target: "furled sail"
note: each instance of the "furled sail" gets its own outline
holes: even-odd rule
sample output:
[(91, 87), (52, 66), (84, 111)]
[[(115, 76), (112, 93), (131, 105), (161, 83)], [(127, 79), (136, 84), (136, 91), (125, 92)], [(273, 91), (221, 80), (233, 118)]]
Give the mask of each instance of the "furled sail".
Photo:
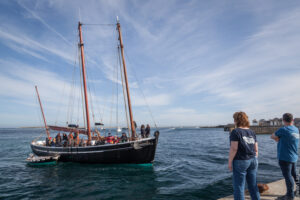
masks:
[(75, 128), (68, 127), (54, 126), (47, 126), (52, 130), (66, 132), (80, 132), (78, 133), (87, 135), (87, 130), (83, 129)]

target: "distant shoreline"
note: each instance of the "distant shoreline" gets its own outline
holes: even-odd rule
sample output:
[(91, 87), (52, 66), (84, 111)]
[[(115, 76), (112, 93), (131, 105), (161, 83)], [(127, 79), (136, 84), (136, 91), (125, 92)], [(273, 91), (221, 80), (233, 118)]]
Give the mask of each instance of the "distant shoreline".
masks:
[(45, 127), (33, 126), (31, 127), (16, 127), (19, 128), (26, 129), (39, 128), (43, 128)]

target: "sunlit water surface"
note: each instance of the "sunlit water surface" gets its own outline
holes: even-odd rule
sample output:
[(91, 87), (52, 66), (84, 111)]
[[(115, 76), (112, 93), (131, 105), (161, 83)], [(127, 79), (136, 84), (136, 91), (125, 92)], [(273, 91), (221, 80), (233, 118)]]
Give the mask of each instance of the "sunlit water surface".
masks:
[[(124, 199), (204, 199), (215, 199), (232, 194), (231, 174), (227, 169), (227, 161), (229, 145), (229, 134), (221, 129), (160, 129), (160, 136), (155, 159), (153, 166), (133, 165), (104, 165), (69, 163), (59, 163), (54, 166), (32, 167), (27, 165), (25, 160), (30, 152), (30, 141), (41, 134), (41, 129), (0, 129), (0, 199)], [(260, 153), (258, 178), (258, 182), (268, 182), (277, 180), (281, 178), (281, 173), (276, 160), (276, 143), (270, 140), (269, 135), (258, 135)]]

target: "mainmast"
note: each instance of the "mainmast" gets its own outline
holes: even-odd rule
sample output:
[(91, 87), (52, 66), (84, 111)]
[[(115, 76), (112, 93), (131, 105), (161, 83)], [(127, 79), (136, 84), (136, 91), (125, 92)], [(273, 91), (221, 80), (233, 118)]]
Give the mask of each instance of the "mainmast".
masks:
[(37, 86), (35, 86), (36, 91), (40, 107), (44, 123), (45, 129), (46, 129), (46, 133), (48, 138), (50, 137), (50, 135), (47, 125), (45, 117), (43, 110), (43, 109), (40, 98)]
[(131, 133), (131, 139), (134, 140), (136, 136), (135, 131), (136, 133), (133, 117), (131, 103), (129, 89), (127, 74), (126, 65), (124, 55), (124, 49), (122, 37), (120, 24), (118, 20), (117, 21), (117, 29), (119, 34), (119, 38), (121, 51), (122, 59), (124, 74), (125, 81), (126, 87), (127, 96), (128, 104), (129, 113), (130, 119), (132, 135)]
[(82, 25), (79, 21), (78, 26), (80, 42), (79, 40), (79, 46), (81, 50), (81, 58), (82, 70), (83, 84), (84, 92), (85, 102), (86, 118), (87, 126), (88, 140), (88, 144), (91, 140), (91, 135), (90, 124), (89, 117), (88, 100), (87, 88), (86, 79), (86, 71), (85, 66), (84, 51), (82, 35)]

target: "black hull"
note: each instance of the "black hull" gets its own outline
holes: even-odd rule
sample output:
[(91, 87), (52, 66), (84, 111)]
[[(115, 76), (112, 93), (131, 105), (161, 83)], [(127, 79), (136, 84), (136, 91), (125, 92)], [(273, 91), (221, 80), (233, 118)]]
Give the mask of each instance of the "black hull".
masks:
[(60, 155), (59, 161), (66, 162), (92, 163), (107, 164), (113, 164), (130, 163), (135, 164), (152, 163), (154, 159), (158, 140), (158, 133), (155, 138), (144, 139), (138, 141), (125, 143), (115, 144), (111, 144), (99, 145), (83, 147), (52, 147), (37, 145), (33, 142), (31, 146), (33, 153), (39, 156), (49, 156)]

